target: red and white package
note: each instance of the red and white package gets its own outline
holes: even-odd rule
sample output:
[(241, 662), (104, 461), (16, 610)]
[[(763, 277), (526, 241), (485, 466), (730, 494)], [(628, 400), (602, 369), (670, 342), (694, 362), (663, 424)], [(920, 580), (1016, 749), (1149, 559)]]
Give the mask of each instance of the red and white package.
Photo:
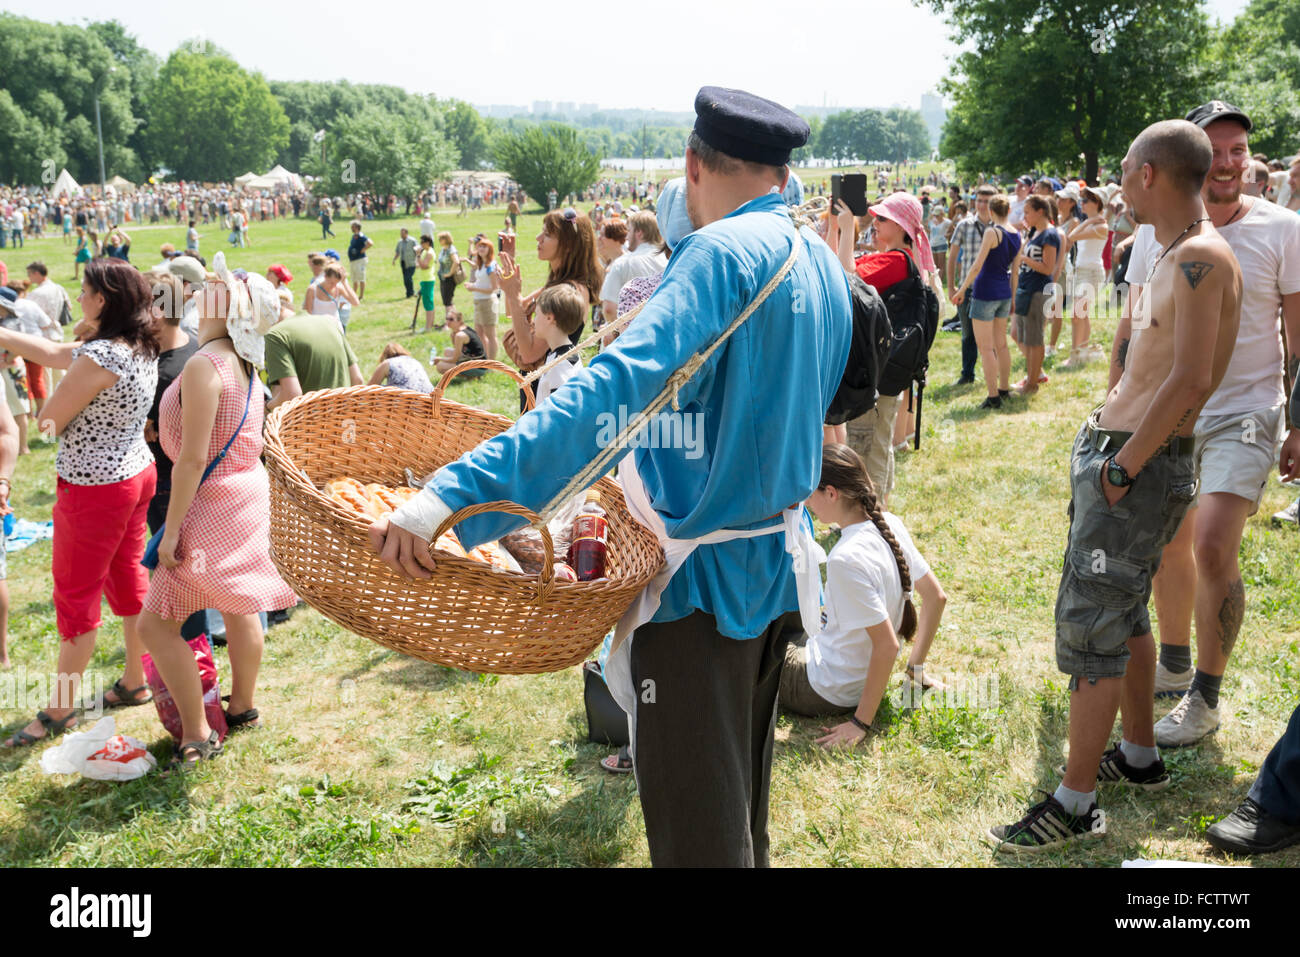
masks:
[[(210, 646), (206, 635), (201, 635), (188, 642), (199, 668), (206, 720), (210, 728), (216, 731), (220, 739), (224, 740), (228, 729), (222, 704), (217, 670)], [(147, 680), (153, 692), (153, 700), (162, 725), (178, 742), (182, 740), (183, 726), (175, 702), (160, 676), (150, 655), (144, 653), (142, 660)]]
[(144, 776), (157, 762), (140, 741), (117, 734), (107, 741), (105, 745), (86, 759), (82, 771), (83, 776), (97, 780), (130, 780)]
[(41, 756), (40, 767), (45, 774), (79, 774), (96, 780), (127, 781), (143, 776), (156, 766), (156, 760), (141, 741), (117, 733), (114, 717), (106, 716), (87, 729), (66, 735), (59, 743), (47, 749)]

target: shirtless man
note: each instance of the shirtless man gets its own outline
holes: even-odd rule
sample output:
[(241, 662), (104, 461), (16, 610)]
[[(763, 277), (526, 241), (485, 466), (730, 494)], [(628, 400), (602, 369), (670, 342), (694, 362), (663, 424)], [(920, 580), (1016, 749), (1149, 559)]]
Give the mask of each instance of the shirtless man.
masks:
[[(1236, 259), (1210, 223), (1200, 191), (1213, 159), (1210, 141), (1200, 128), (1184, 120), (1169, 120), (1150, 126), (1135, 139), (1122, 163), (1122, 187), (1138, 222), (1152, 223), (1164, 252), (1153, 266), (1135, 309), (1134, 330), (1140, 332), (1128, 346), (1122, 375), (1101, 409), (1092, 413), (1075, 440), (1071, 464), (1071, 524), (1056, 611), (1057, 666), (1070, 677), (1071, 698), (1068, 765), (1061, 786), (1016, 823), (992, 828), (988, 833), (1000, 851), (1038, 852), (1078, 838), (1101, 838), (1105, 833), (1105, 816), (1095, 803), (1097, 781), (1160, 791), (1171, 782), (1155, 747), (1153, 704), (1155, 653), (1146, 603), (1162, 549), (1173, 537), (1194, 495), (1193, 428), (1198, 412), (1223, 378), (1237, 336), (1242, 286)], [(1124, 735), (1119, 745), (1104, 751), (1120, 705)]]

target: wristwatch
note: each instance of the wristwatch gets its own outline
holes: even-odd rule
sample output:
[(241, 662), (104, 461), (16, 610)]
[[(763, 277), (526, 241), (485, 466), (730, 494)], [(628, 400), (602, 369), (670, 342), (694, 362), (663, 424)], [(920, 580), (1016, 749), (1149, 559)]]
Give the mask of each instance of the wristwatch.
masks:
[(1121, 465), (1120, 466), (1113, 455), (1105, 464), (1106, 472), (1108, 481), (1115, 487), (1128, 487), (1132, 485), (1134, 480)]

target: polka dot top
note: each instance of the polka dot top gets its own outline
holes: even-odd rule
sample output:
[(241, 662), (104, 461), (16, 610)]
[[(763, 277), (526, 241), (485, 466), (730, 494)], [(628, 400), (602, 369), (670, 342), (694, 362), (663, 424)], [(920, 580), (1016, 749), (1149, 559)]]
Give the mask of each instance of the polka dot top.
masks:
[(73, 360), (83, 355), (119, 378), (114, 384), (98, 393), (86, 407), (69, 422), (60, 439), (56, 460), (56, 472), (64, 481), (79, 485), (107, 485), (134, 477), (154, 461), (143, 431), (157, 385), (157, 360), (136, 353), (130, 345), (119, 340), (97, 339), (82, 344), (72, 352)]

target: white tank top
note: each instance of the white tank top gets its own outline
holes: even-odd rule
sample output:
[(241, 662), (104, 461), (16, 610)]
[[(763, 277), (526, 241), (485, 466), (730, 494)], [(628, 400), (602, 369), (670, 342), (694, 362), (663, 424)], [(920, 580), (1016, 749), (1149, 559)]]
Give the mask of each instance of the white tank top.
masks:
[(1103, 251), (1106, 241), (1104, 237), (1099, 239), (1080, 239), (1075, 244), (1078, 250), (1076, 267), (1092, 266), (1102, 267), (1103, 263)]
[(339, 314), (338, 298), (332, 296), (324, 289), (323, 284), (318, 283), (312, 287), (314, 294), (311, 315), (329, 315), (338, 318)]

